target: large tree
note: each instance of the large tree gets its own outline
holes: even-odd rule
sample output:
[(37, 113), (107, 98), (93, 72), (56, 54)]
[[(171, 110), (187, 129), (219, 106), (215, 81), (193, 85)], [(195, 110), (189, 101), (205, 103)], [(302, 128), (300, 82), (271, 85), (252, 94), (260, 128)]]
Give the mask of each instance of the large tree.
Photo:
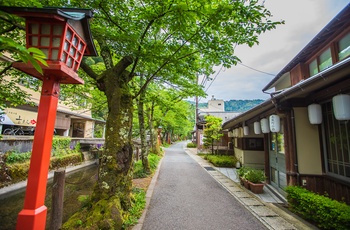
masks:
[[(234, 46), (242, 44), (247, 44), (251, 46), (257, 43), (259, 34), (274, 28), (279, 22), (271, 22), (271, 13), (255, 0), (156, 0), (107, 1), (103, 0), (70, 0), (70, 7), (93, 8), (95, 14), (90, 26), (104, 64), (103, 71), (91, 67), (85, 62), (81, 63), (81, 68), (92, 80), (98, 89), (104, 93), (107, 101), (108, 115), (106, 123), (106, 130), (105, 147), (101, 160), (98, 176), (98, 181), (94, 189), (91, 208), (78, 218), (83, 221), (83, 227), (101, 229), (121, 229), (123, 220), (123, 212), (130, 207), (130, 198), (132, 175), (133, 152), (131, 136), (132, 127), (133, 101), (154, 79), (171, 82), (173, 84), (196, 84), (197, 75), (209, 75), (215, 65), (223, 65), (229, 67), (235, 64), (238, 59), (234, 54)], [(145, 79), (139, 91), (134, 89), (133, 78), (142, 74)], [(64, 5), (66, 1), (48, 1), (46, 5)]]

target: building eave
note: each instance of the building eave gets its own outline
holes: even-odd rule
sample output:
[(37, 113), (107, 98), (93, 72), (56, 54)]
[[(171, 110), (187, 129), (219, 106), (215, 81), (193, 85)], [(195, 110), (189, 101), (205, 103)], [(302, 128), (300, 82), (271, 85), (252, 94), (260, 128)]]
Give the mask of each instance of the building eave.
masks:
[(306, 61), (313, 55), (315, 51), (320, 50), (324, 45), (324, 44), (329, 38), (334, 37), (342, 30), (340, 28), (348, 27), (350, 24), (350, 3), (336, 16), (316, 35), (297, 55), (277, 74), (262, 90), (264, 92), (272, 88), (279, 79), (281, 77), (287, 72), (291, 71), (298, 63), (302, 63)]

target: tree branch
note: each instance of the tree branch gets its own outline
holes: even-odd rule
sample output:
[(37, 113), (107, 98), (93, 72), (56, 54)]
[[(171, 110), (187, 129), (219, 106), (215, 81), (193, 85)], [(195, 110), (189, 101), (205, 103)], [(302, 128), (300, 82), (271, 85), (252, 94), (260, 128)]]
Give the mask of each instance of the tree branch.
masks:
[(118, 23), (114, 22), (105, 9), (103, 8), (102, 3), (102, 1), (99, 5), (100, 8), (107, 17), (110, 22), (123, 32), (126, 33), (126, 32)]
[(87, 75), (95, 80), (98, 80), (99, 76), (100, 75), (98, 75), (93, 71), (91, 67), (84, 62), (81, 62), (80, 67)]
[(100, 53), (103, 59), (104, 63), (106, 67), (106, 69), (110, 69), (113, 68), (114, 64), (113, 63), (113, 59), (108, 45), (107, 45), (105, 40), (101, 40), (99, 39), (96, 41), (98, 41), (100, 48)]
[(12, 62), (11, 64), (7, 66), (0, 72), (0, 76), (1, 76), (7, 72), (7, 70), (9, 70), (12, 66)]
[[(148, 31), (156, 20), (161, 18), (165, 16), (166, 14), (170, 12), (170, 11), (166, 12), (165, 12), (161, 14), (160, 14), (151, 20), (150, 20), (142, 34), (140, 38), (140, 42), (138, 48), (138, 53), (142, 52), (141, 51), (141, 48), (145, 38)], [(137, 56), (133, 65), (132, 69), (130, 73), (131, 75), (135, 73), (134, 72), (138, 63), (139, 59), (139, 56)]]

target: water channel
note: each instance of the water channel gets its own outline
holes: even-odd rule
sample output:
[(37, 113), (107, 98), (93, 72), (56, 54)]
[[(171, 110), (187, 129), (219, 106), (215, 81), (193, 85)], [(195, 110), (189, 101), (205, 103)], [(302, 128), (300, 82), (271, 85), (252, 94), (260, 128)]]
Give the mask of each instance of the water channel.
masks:
[[(97, 178), (97, 165), (94, 164), (66, 174), (65, 183), (64, 204), (63, 219), (63, 223), (73, 214), (80, 209), (81, 205), (77, 198), (81, 195), (91, 195), (94, 184)], [(13, 192), (12, 191), (10, 195), (6, 194), (0, 197), (0, 230), (10, 230), (16, 228), (16, 223), (18, 214), (23, 208), (25, 192), (25, 189), (21, 189)], [(50, 179), (47, 185), (47, 189), (45, 201), (45, 205), (48, 209), (46, 225), (46, 229), (48, 229), (50, 225), (51, 206), (52, 192), (52, 179)]]

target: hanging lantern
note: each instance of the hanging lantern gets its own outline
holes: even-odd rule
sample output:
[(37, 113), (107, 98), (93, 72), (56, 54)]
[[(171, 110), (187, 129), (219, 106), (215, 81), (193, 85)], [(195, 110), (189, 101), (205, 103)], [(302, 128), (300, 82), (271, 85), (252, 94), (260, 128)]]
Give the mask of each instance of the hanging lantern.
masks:
[(261, 128), (260, 123), (261, 122), (258, 121), (254, 122), (254, 133), (257, 134), (261, 134)]
[(322, 105), (318, 104), (313, 103), (315, 104), (310, 104), (308, 107), (308, 116), (310, 124), (321, 124), (322, 122), (322, 111), (321, 106)]
[(243, 126), (243, 134), (246, 135), (244, 136), (249, 135), (249, 126)]
[(262, 118), (260, 122), (261, 126), (261, 129), (262, 133), (268, 133), (270, 132), (269, 123), (267, 118), (263, 118), (263, 120)]
[(332, 101), (333, 103), (333, 107), (334, 115), (337, 120), (350, 120), (350, 95), (344, 94), (340, 94), (338, 95), (333, 97)]
[(269, 118), (269, 123), (271, 132), (274, 132), (275, 133), (280, 131), (280, 119), (278, 115), (271, 115)]
[(228, 137), (233, 137), (233, 136), (232, 133), (233, 135), (232, 131), (228, 131)]

